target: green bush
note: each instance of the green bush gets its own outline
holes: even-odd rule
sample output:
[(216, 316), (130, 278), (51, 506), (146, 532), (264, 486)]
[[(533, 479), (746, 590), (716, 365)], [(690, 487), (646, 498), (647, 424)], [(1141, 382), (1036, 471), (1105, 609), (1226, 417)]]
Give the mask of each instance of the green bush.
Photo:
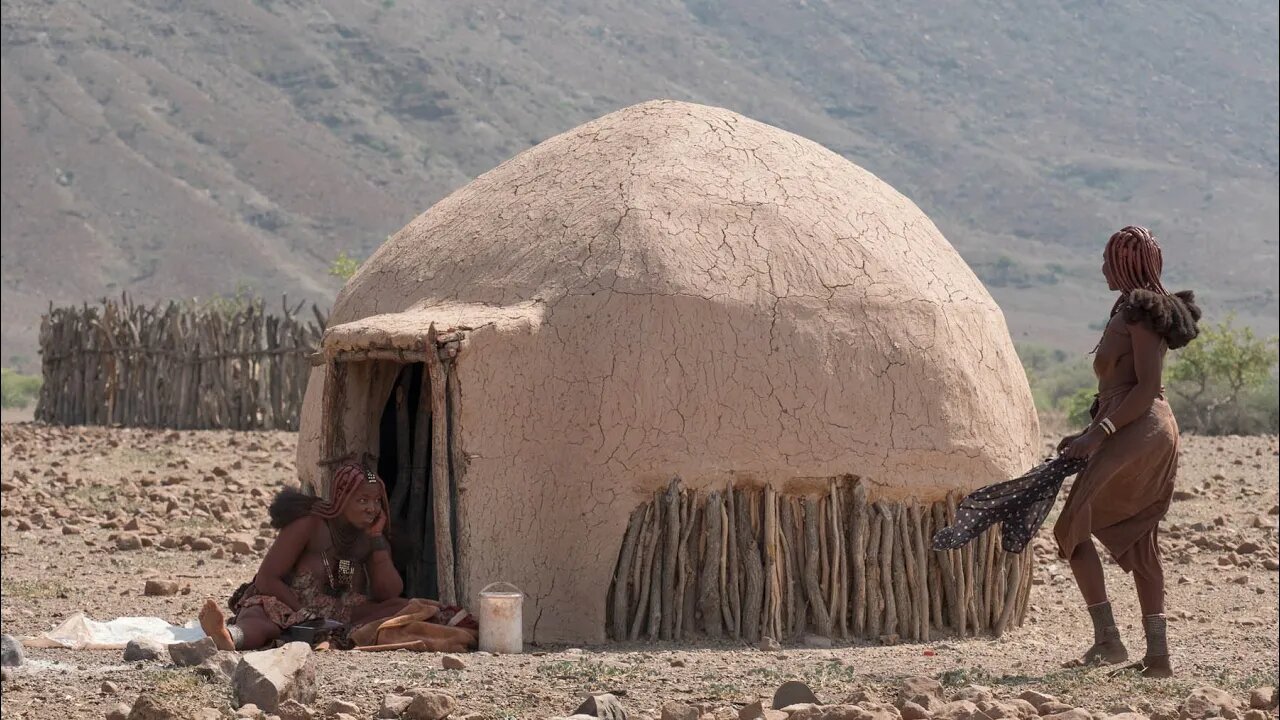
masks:
[(3, 408), (24, 408), (35, 402), (42, 385), (42, 379), (37, 376), (23, 375), (9, 368), (1, 368), (0, 373), (0, 392)]
[(360, 262), (351, 256), (344, 249), (332, 263), (329, 269), (329, 274), (344, 281), (348, 280), (353, 276), (360, 266)]
[(1258, 338), (1250, 327), (1235, 327), (1233, 318), (1228, 317), (1224, 322), (1202, 328), (1200, 336), (1175, 356), (1166, 373), (1173, 405), (1183, 429), (1209, 435), (1271, 433), (1277, 432), (1277, 416), (1280, 412), (1280, 399), (1277, 395), (1277, 337)]

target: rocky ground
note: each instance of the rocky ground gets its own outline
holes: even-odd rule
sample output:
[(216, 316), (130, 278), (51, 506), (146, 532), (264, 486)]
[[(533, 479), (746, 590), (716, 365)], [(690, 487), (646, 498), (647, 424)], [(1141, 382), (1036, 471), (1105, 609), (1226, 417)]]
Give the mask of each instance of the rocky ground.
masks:
[[(857, 702), (863, 709), (798, 711), (791, 718), (913, 718), (919, 708), (936, 718), (1032, 716), (1097, 719), (1132, 710), (1146, 717), (1270, 717), (1275, 709), (1249, 712), (1251, 691), (1277, 684), (1277, 438), (1188, 438), (1176, 499), (1162, 535), (1169, 583), (1170, 639), (1178, 674), (1170, 681), (1108, 676), (1104, 670), (1061, 670), (1060, 663), (1087, 645), (1088, 622), (1065, 565), (1055, 558), (1043, 536), (1034, 547), (1039, 566), (1027, 625), (997, 640), (945, 638), (932, 643), (886, 647), (837, 643), (834, 648), (784, 647), (776, 652), (730, 644), (613, 646), (606, 648), (534, 647), (521, 656), (466, 656), (460, 669), (445, 669), (445, 658), (429, 654), (315, 653), (316, 697), (298, 716), (324, 717), (329, 706), (356, 718), (375, 717), (388, 695), (446, 693), (456, 700), (452, 717), (535, 718), (569, 714), (590, 692), (612, 692), (633, 716), (735, 718), (754, 701), (767, 700), (784, 680), (803, 679), (824, 703)], [(192, 618), (206, 596), (224, 600), (237, 585), (251, 576), (272, 533), (264, 527), (266, 503), (276, 488), (294, 478), (292, 434), (46, 428), (28, 423), (3, 426), (3, 599), (1, 619), (4, 633), (25, 637), (49, 630), (79, 610), (100, 621), (124, 615), (155, 615), (181, 625)], [(5, 673), (2, 708), (4, 718), (99, 718), (146, 695), (133, 717), (231, 716), (231, 685), (222, 677), (161, 661), (125, 662), (121, 652), (26, 649), (24, 666)], [(1136, 600), (1124, 574), (1110, 564), (1107, 570), (1122, 634), (1136, 656), (1143, 649)], [(918, 690), (920, 702), (891, 704)], [(1268, 689), (1252, 701), (1265, 707), (1272, 697)]]

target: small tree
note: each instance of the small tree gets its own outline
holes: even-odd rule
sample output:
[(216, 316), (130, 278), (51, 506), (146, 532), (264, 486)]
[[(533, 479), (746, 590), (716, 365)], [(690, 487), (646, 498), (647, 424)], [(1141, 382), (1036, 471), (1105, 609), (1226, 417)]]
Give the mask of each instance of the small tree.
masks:
[(340, 279), (344, 282), (352, 277), (358, 269), (360, 265), (359, 261), (352, 257), (344, 250), (340, 252), (331, 265), (329, 269), (329, 274)]
[(1276, 371), (1277, 357), (1277, 337), (1259, 339), (1249, 327), (1237, 328), (1232, 317), (1222, 323), (1202, 329), (1200, 336), (1180, 352), (1168, 371), (1173, 393), (1184, 401), (1182, 405), (1190, 412), (1195, 429), (1209, 433), (1238, 432), (1247, 424), (1243, 418), (1244, 398), (1247, 393), (1268, 384)]

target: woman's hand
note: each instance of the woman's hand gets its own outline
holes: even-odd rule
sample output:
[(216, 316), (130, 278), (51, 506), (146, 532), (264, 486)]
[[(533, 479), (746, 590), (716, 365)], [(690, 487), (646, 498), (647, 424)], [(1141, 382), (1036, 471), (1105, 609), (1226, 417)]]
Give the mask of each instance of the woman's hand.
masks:
[(1058, 443), (1056, 450), (1059, 454), (1063, 453), (1069, 445), (1070, 445), (1084, 433), (1084, 432), (1066, 436)]
[(370, 537), (377, 537), (382, 535), (387, 525), (387, 517), (385, 512), (380, 511), (376, 519), (371, 523), (366, 532)]
[(1075, 459), (1087, 459), (1097, 451), (1105, 438), (1105, 434), (1101, 429), (1094, 427), (1072, 440), (1063, 453), (1064, 457)]

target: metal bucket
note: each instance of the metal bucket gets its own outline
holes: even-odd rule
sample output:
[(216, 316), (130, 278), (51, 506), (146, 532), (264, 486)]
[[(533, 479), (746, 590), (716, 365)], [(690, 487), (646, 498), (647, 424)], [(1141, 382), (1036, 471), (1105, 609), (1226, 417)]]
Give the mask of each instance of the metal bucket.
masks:
[(508, 583), (496, 582), (487, 586), (480, 592), (479, 613), (479, 650), (499, 654), (521, 654), (523, 645), (523, 627), (522, 610), (524, 595), (517, 587)]

